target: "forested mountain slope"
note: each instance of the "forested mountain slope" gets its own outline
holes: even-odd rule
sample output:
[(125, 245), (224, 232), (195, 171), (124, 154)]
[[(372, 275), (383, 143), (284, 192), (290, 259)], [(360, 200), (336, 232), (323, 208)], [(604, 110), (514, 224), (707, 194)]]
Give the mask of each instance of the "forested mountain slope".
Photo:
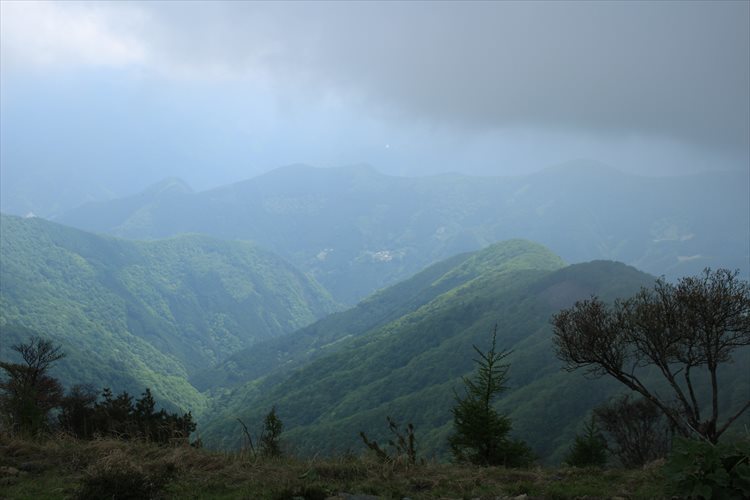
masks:
[(477, 252), (460, 254), (433, 265), (409, 279), (374, 294), (347, 311), (332, 314), (292, 334), (259, 342), (250, 349), (237, 352), (220, 365), (209, 369), (192, 378), (191, 382), (201, 390), (218, 387), (225, 388), (270, 374), (278, 376), (313, 359), (332, 352), (342, 346), (342, 341), (356, 337), (383, 326), (415, 311), (442, 295), (488, 273), (496, 273), (529, 269), (555, 269), (565, 265), (562, 260), (540, 245), (521, 240), (513, 240), (489, 247)]
[(598, 259), (619, 260), (654, 274), (675, 277), (694, 273), (706, 266), (740, 268), (747, 274), (750, 251), (746, 228), (750, 225), (750, 202), (747, 198), (748, 172), (732, 172), (658, 178), (632, 176), (599, 165), (579, 162), (521, 177), (475, 177), (452, 175), (412, 178), (385, 176), (367, 166), (321, 169), (299, 165), (281, 168), (250, 180), (199, 193), (157, 187), (136, 198), (89, 204), (63, 215), (60, 221), (78, 227), (130, 238), (158, 238), (185, 232), (203, 233), (225, 238), (251, 240), (285, 257), (301, 269), (311, 273), (340, 301), (353, 304), (377, 289), (403, 280), (429, 265), (461, 252), (476, 250), (494, 242), (512, 238), (524, 238), (547, 246), (570, 263)]
[(280, 258), (249, 243), (221, 241), (202, 236), (182, 236), (162, 241), (134, 242), (99, 236), (34, 218), (25, 219), (2, 215), (0, 219), (0, 359), (11, 358), (10, 345), (26, 338), (32, 330), (61, 344), (68, 357), (59, 364), (58, 374), (65, 384), (85, 383), (138, 393), (148, 386), (154, 390), (158, 399), (197, 412), (206, 399), (187, 382), (189, 376), (262, 339), (281, 335), (308, 324), (337, 308), (334, 302), (321, 286)]
[[(609, 380), (588, 381), (580, 374), (563, 372), (552, 345), (549, 318), (560, 309), (593, 294), (607, 300), (624, 297), (653, 282), (654, 277), (618, 262), (600, 261), (565, 266), (563, 260), (543, 246), (523, 240), (504, 241), (472, 253), (461, 253), (431, 266), (407, 280), (373, 294), (348, 311), (331, 314), (338, 307), (320, 285), (275, 256), (249, 243), (220, 241), (203, 236), (181, 236), (165, 240), (133, 242), (87, 233), (42, 220), (0, 217), (0, 359), (11, 359), (10, 345), (38, 332), (60, 344), (68, 355), (52, 373), (66, 384), (84, 383), (137, 393), (150, 386), (160, 402), (199, 414), (200, 436), (208, 446), (227, 448), (239, 446), (243, 438), (237, 416), (257, 430), (264, 414), (274, 405), (285, 424), (284, 440), (303, 455), (361, 449), (359, 430), (379, 440), (387, 438), (386, 416), (415, 424), (423, 455), (445, 457), (455, 393), (462, 388), (461, 378), (474, 370), (472, 344), (486, 349), (493, 326), (497, 323), (499, 347), (511, 350), (510, 388), (496, 404), (514, 420), (514, 435), (527, 441), (546, 462), (558, 462), (590, 410), (623, 388)], [(746, 348), (721, 373), (721, 405), (727, 409), (747, 399), (750, 388), (745, 372), (750, 356)]]
[[(388, 314), (366, 326), (357, 323), (357, 317), (366, 316), (374, 298), (395, 298), (397, 292), (390, 288), (358, 306), (359, 315), (338, 314), (342, 324), (329, 323), (330, 317), (290, 336), (291, 344), (299, 349), (275, 353), (294, 370), (261, 375), (249, 369), (243, 373), (257, 375), (218, 399), (202, 423), (202, 436), (209, 445), (225, 447), (239, 446), (244, 438), (236, 418), (256, 425), (273, 405), (286, 426), (285, 439), (299, 452), (312, 454), (362, 449), (358, 434), (362, 430), (382, 442), (388, 439), (386, 415), (402, 423), (411, 422), (415, 424), (422, 453), (445, 457), (455, 392), (462, 390), (461, 378), (474, 370), (472, 343), (486, 350), (494, 324), (498, 325), (498, 347), (511, 350), (510, 388), (496, 405), (513, 418), (514, 435), (528, 441), (544, 461), (559, 462), (589, 411), (623, 388), (610, 380), (587, 380), (579, 373), (565, 373), (554, 354), (549, 319), (555, 312), (593, 294), (608, 300), (628, 296), (643, 286), (650, 286), (655, 278), (621, 263), (599, 261), (562, 267), (560, 260), (547, 250), (527, 242), (514, 241), (498, 244), (446, 266), (425, 271), (422, 290), (441, 289), (394, 320)], [(731, 406), (750, 390), (741, 368), (748, 358), (746, 351), (732, 368), (723, 372), (723, 406)], [(315, 345), (307, 340), (295, 341), (294, 336), (306, 337), (315, 330), (333, 331), (329, 345)], [(451, 286), (440, 289), (440, 285), (455, 279)], [(342, 320), (352, 320), (351, 330)], [(466, 274), (469, 269), (483, 272)], [(527, 258), (519, 260), (525, 249)]]

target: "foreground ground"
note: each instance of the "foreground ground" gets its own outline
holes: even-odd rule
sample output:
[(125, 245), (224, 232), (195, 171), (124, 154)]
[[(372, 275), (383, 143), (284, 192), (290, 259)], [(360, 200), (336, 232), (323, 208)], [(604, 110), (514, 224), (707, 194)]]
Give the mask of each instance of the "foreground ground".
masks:
[(118, 499), (171, 498), (326, 499), (421, 498), (561, 498), (664, 498), (662, 473), (659, 467), (633, 471), (614, 469), (539, 468), (526, 470), (468, 467), (445, 464), (429, 464), (414, 466), (396, 463), (380, 463), (368, 458), (350, 457), (305, 460), (287, 459), (255, 459), (247, 455), (211, 452), (186, 446), (159, 447), (145, 443), (130, 443), (114, 440), (82, 442), (63, 437), (42, 441), (34, 441), (0, 438), (0, 499), (113, 498)]

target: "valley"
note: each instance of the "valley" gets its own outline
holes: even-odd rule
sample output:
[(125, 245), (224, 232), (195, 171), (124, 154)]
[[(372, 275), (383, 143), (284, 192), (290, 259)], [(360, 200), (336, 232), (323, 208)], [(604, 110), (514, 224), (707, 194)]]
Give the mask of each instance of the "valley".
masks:
[(0, 500), (266, 499), (271, 500), (593, 499), (750, 498), (750, 1), (319, 1), (0, 1)]
[[(239, 449), (244, 441), (238, 418), (255, 429), (273, 406), (285, 425), (284, 439), (298, 456), (338, 454), (361, 448), (360, 430), (378, 439), (387, 439), (386, 417), (415, 425), (421, 455), (440, 462), (448, 459), (446, 440), (451, 428), (451, 409), (463, 378), (473, 370), (472, 346), (486, 347), (495, 324), (500, 348), (511, 351), (509, 387), (496, 406), (513, 421), (512, 436), (526, 440), (543, 463), (560, 463), (590, 410), (624, 390), (612, 379), (590, 380), (578, 373), (566, 373), (554, 355), (550, 317), (561, 309), (594, 295), (608, 301), (630, 296), (656, 278), (622, 263), (601, 260), (569, 265), (544, 246), (525, 240), (509, 240), (459, 254), (429, 266), (407, 279), (373, 294), (350, 309), (342, 308), (315, 280), (273, 254), (254, 245), (191, 235), (138, 242), (96, 235), (38, 219), (1, 216), (0, 325), (3, 358), (10, 358), (9, 346), (37, 332), (60, 344), (68, 355), (53, 372), (68, 386), (85, 384), (138, 394), (149, 386), (164, 406), (197, 415), (200, 439), (211, 449)], [(750, 386), (742, 372), (750, 359), (746, 348), (721, 373), (723, 410), (736, 410)], [(707, 390), (706, 379), (697, 386), (701, 394)], [(544, 432), (555, 421), (556, 433)]]

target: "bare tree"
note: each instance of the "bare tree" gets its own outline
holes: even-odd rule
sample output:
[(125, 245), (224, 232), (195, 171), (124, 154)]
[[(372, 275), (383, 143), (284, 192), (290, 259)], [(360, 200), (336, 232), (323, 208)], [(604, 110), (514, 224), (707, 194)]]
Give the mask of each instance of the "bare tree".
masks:
[(640, 467), (649, 462), (666, 456), (671, 441), (672, 433), (662, 412), (651, 402), (643, 398), (633, 399), (628, 395), (624, 395), (594, 409), (594, 414), (613, 443), (608, 447), (626, 468)]
[[(750, 405), (750, 399), (733, 415), (719, 426), (719, 388), (717, 371), (720, 364), (730, 362), (732, 353), (740, 347), (750, 345), (750, 288), (746, 281), (738, 279), (738, 273), (722, 269), (712, 272), (707, 268), (701, 276), (682, 278), (675, 286), (659, 279), (652, 289), (644, 289), (628, 300), (615, 302), (610, 308), (597, 298), (578, 302), (571, 308), (561, 311), (552, 318), (557, 356), (565, 362), (568, 370), (587, 368), (588, 372), (596, 376), (610, 375), (634, 391), (639, 393), (661, 410), (680, 433), (687, 436), (694, 432), (713, 443)], [(658, 395), (655, 388), (645, 386), (640, 368), (655, 367), (669, 386), (672, 398), (667, 399)], [(710, 416), (701, 415), (702, 406), (695, 389), (695, 378), (707, 374), (710, 381)]]
[(7, 425), (14, 432), (36, 432), (46, 424), (47, 416), (50, 410), (59, 404), (63, 395), (63, 390), (58, 380), (49, 376), (47, 372), (51, 364), (65, 356), (60, 347), (47, 340), (34, 336), (29, 342), (13, 345), (12, 349), (20, 354), (25, 363), (0, 362), (0, 368), (6, 373), (6, 379), (0, 382), (0, 406)]
[(19, 353), (26, 364), (26, 367), (33, 382), (35, 378), (46, 373), (51, 364), (65, 357), (65, 355), (61, 350), (61, 346), (54, 346), (51, 341), (38, 337), (34, 337), (26, 344), (20, 343), (12, 346), (12, 349)]

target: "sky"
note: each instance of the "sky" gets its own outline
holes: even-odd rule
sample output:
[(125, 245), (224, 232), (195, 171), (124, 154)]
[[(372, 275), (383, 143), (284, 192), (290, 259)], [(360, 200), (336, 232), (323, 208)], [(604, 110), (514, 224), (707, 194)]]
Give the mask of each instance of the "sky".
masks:
[(287, 163), (304, 163), (322, 167), (366, 163), (385, 173), (410, 176), (454, 172), (476, 175), (521, 175), (584, 158), (638, 175), (671, 175), (720, 170), (750, 169), (750, 2), (340, 2), (42, 2), (0, 1), (0, 208), (5, 211), (53, 213), (88, 200), (134, 193), (167, 176), (178, 176), (198, 190), (252, 177)]

